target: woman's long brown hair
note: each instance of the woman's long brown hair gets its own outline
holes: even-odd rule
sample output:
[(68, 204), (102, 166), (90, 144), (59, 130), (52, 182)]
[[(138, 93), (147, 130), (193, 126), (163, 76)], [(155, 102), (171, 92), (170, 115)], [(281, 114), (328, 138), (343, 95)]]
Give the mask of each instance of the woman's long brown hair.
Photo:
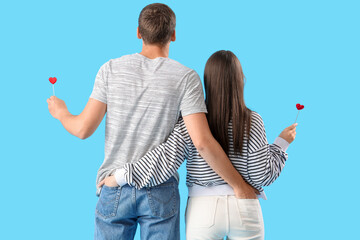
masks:
[(234, 152), (241, 154), (242, 151), (243, 141), (245, 133), (249, 135), (251, 119), (251, 110), (246, 107), (244, 99), (244, 76), (241, 65), (237, 57), (230, 51), (221, 50), (214, 53), (208, 60), (205, 67), (204, 76), (204, 82), (206, 94), (206, 104), (208, 112), (207, 117), (210, 129), (214, 137), (219, 143), (227, 154), (229, 154), (229, 139), (228, 128), (230, 120), (232, 120), (232, 129)]

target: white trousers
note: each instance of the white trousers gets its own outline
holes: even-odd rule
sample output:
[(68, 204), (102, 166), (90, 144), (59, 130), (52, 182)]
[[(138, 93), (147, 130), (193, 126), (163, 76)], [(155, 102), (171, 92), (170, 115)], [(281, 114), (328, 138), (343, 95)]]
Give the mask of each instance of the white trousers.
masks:
[(259, 201), (258, 199), (238, 199), (233, 196), (198, 196), (194, 197), (189, 197), (188, 199), (186, 211), (186, 240), (217, 240), (222, 239), (225, 237), (230, 240), (260, 240), (264, 239), (264, 226), (262, 213)]

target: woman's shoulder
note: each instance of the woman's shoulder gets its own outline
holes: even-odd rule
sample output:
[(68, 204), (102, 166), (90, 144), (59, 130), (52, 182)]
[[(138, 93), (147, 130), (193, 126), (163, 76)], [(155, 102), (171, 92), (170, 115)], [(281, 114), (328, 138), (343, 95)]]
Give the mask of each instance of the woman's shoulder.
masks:
[(259, 125), (263, 125), (263, 120), (260, 114), (256, 112), (251, 110), (251, 124), (254, 125), (252, 124)]
[[(262, 118), (258, 112), (252, 111), (251, 114), (250, 136), (250, 142), (252, 142), (253, 146), (253, 150), (260, 146), (263, 146), (266, 142), (266, 136), (264, 123)], [(256, 147), (254, 147), (254, 146), (258, 146)]]

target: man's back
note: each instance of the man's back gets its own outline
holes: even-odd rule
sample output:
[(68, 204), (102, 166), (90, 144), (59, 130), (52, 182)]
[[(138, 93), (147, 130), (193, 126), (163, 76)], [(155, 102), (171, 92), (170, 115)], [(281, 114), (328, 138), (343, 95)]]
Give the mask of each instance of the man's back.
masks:
[(166, 140), (177, 122), (180, 112), (184, 115), (200, 112), (206, 112), (203, 95), (199, 94), (202, 90), (201, 82), (196, 72), (171, 59), (162, 57), (150, 59), (140, 54), (134, 54), (111, 60), (103, 65), (100, 69), (95, 81), (94, 89), (90, 97), (107, 104), (105, 147), (105, 159), (98, 172), (97, 183), (128, 162), (134, 162)]

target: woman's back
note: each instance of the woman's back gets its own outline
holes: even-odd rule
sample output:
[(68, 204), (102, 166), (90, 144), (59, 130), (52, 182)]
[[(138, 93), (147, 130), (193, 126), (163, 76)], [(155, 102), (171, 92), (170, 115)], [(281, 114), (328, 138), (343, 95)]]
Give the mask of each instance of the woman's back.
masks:
[[(268, 144), (262, 117), (257, 113), (253, 111), (251, 113), (250, 136), (246, 132), (243, 139), (242, 149), (241, 153), (234, 150), (232, 121), (229, 122), (228, 129), (229, 145), (228, 156), (234, 166), (246, 181), (260, 192), (263, 191), (262, 186), (270, 185), (279, 175), (285, 164), (287, 158), (286, 149), (288, 144), (278, 137), (273, 144)], [(187, 176), (186, 183), (189, 188), (189, 195), (210, 195), (210, 192), (223, 192), (228, 194), (228, 190), (232, 191), (231, 187), (217, 187), (215, 191), (214, 188), (210, 189), (199, 189), (199, 187), (213, 187), (227, 184), (222, 178), (215, 173), (201, 156), (193, 145), (190, 145), (189, 156), (187, 160)]]

